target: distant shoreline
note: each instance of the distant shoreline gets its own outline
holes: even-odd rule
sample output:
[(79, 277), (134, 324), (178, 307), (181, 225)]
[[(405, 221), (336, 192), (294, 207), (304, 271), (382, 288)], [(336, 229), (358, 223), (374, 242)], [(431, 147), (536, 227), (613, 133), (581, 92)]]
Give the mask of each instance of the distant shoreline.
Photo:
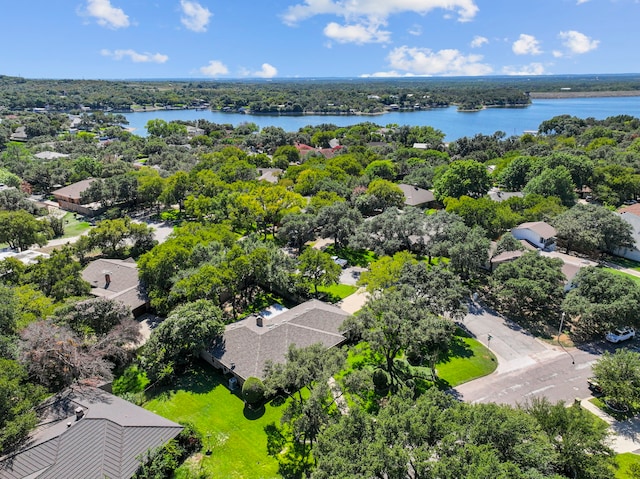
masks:
[(530, 92), (528, 96), (532, 99), (557, 99), (580, 98), (618, 97), (633, 97), (640, 96), (640, 90), (634, 90), (630, 91), (569, 91), (547, 92)]

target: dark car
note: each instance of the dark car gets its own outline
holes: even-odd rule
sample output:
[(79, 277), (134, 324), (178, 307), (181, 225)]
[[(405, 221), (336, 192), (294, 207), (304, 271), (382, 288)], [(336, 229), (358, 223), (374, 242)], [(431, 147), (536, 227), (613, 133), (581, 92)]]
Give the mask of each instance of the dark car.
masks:
[(589, 389), (593, 392), (597, 394), (602, 394), (602, 392), (603, 392), (601, 387), (595, 378), (588, 378), (587, 382), (588, 382)]

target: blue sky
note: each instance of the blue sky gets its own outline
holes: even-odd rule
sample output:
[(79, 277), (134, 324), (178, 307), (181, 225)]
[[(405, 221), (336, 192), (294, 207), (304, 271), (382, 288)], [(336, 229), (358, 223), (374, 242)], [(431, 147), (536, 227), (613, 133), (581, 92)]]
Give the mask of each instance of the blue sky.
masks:
[(640, 72), (640, 27), (640, 0), (214, 0), (6, 0), (2, 3), (0, 37), (0, 74), (37, 78), (110, 79), (143, 78), (286, 78), (430, 76), (524, 75)]

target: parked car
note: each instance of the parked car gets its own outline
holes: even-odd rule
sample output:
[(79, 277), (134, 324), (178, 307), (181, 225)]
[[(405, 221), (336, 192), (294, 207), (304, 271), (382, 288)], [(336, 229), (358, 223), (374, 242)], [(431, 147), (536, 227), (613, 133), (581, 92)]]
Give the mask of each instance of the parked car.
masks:
[(601, 387), (595, 378), (588, 378), (587, 380), (589, 388), (592, 392), (599, 394), (602, 394), (602, 389)]
[(624, 341), (631, 339), (635, 337), (635, 329), (628, 327), (620, 328), (606, 334), (605, 339), (612, 343), (616, 343)]

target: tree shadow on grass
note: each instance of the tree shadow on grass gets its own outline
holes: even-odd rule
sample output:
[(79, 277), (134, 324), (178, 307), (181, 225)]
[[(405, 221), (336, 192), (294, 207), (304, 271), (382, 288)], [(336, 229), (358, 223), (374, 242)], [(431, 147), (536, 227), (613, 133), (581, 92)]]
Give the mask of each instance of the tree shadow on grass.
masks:
[(265, 415), (266, 409), (263, 404), (259, 406), (250, 407), (249, 405), (245, 404), (243, 411), (244, 417), (249, 420), (256, 420), (260, 418)]
[(464, 341), (462, 337), (455, 336), (452, 341), (450, 346), (446, 353), (442, 355), (439, 361), (441, 363), (446, 363), (458, 358), (468, 358), (473, 357), (474, 353), (470, 346)]

